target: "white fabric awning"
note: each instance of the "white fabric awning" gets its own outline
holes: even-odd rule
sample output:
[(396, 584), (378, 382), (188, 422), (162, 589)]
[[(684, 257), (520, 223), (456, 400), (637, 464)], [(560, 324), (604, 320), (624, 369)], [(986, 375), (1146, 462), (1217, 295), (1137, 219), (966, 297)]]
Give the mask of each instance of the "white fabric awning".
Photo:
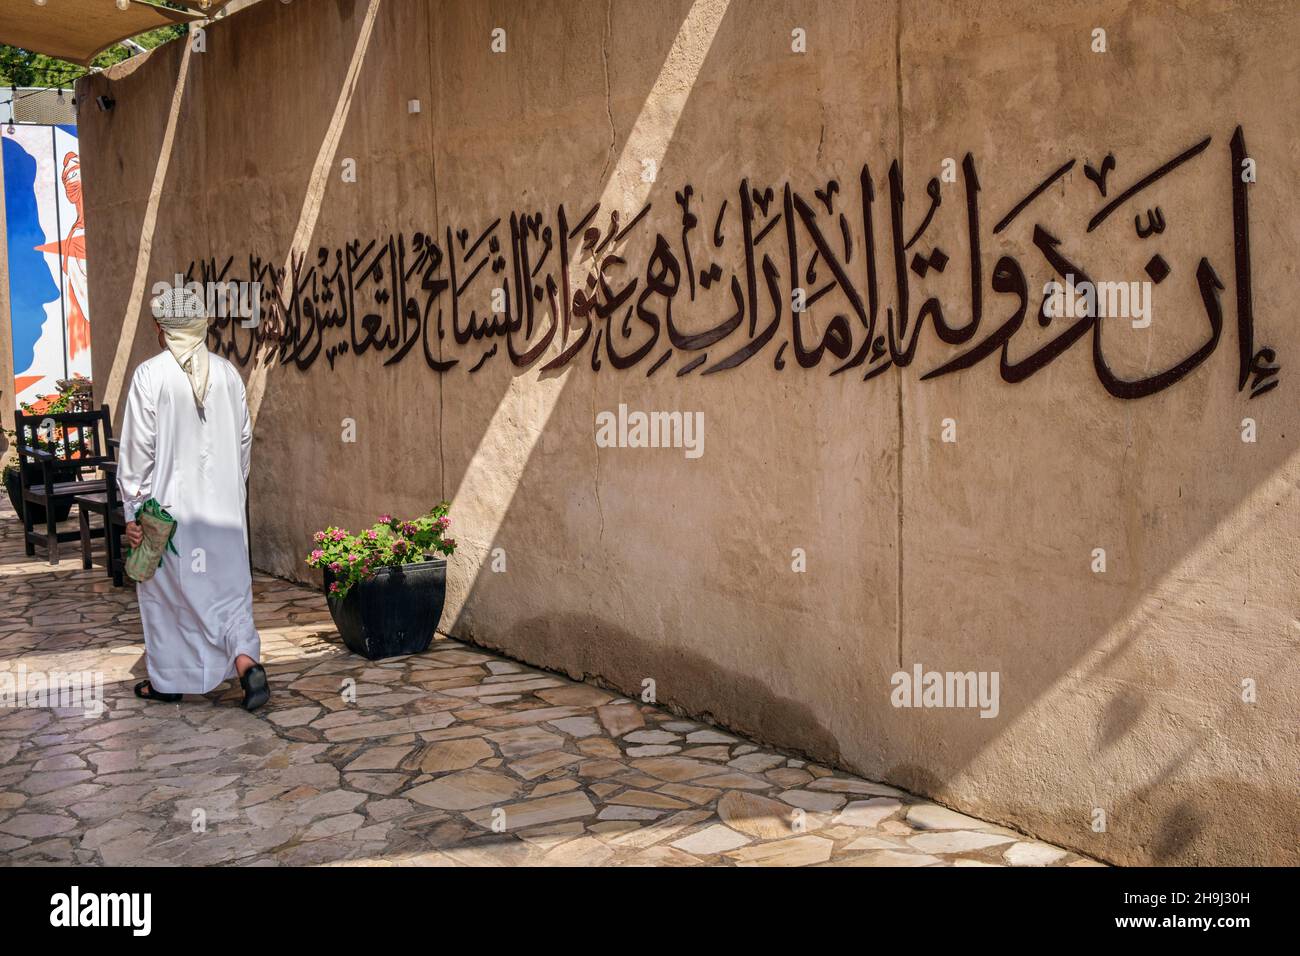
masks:
[(226, 4), (227, 0), (175, 0), (189, 10), (179, 10), (157, 6), (138, 0), (127, 0), (120, 7), (117, 0), (47, 0), (42, 5), (30, 0), (0, 0), (0, 42), (47, 55), (86, 67), (95, 55), (113, 44), (153, 29), (210, 16)]

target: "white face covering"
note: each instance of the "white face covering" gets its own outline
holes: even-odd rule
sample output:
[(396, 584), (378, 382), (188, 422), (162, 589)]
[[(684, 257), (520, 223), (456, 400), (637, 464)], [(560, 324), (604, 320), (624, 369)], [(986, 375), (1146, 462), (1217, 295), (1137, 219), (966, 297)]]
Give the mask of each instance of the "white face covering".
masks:
[(209, 355), (206, 345), (207, 319), (198, 296), (191, 296), (182, 288), (175, 288), (153, 301), (153, 312), (156, 320), (163, 330), (166, 346), (188, 377), (198, 406), (202, 408), (208, 385), (209, 371)]

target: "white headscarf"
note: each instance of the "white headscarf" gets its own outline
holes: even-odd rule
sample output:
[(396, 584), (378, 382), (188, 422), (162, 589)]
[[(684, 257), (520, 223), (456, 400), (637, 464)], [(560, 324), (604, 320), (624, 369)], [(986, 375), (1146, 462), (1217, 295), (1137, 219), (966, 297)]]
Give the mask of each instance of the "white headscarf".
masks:
[(196, 283), (186, 286), (181, 284), (181, 277), (177, 275), (177, 284), (153, 299), (152, 308), (156, 320), (162, 328), (167, 347), (189, 379), (197, 405), (202, 408), (208, 385), (209, 371), (209, 354), (206, 346), (207, 318), (203, 300)]

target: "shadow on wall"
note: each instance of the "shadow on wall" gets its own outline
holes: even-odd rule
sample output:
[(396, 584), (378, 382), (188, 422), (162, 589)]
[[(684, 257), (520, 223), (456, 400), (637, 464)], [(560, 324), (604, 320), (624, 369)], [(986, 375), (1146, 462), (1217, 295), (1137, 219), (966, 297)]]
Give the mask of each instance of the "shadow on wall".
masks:
[[(896, 620), (889, 605), (882, 611), (860, 591), (892, 592), (898, 579), (879, 575), (884, 563), (871, 555), (874, 540), (843, 547), (842, 513), (814, 476), (836, 467), (858, 494), (862, 511), (887, 510), (892, 523), (900, 488), (887, 469), (873, 469), (873, 457), (899, 454), (892, 428), (880, 442), (879, 422), (926, 408), (926, 389), (939, 390), (941, 381), (919, 382), (921, 375), (955, 353), (940, 346), (927, 328), (912, 367), (892, 370), (844, 395), (824, 374), (838, 345), (833, 318), (854, 313), (841, 289), (834, 308), (813, 308), (802, 334), (825, 349), (820, 367), (801, 376), (787, 315), (769, 346), (744, 367), (717, 377), (672, 377), (686, 362), (677, 360), (642, 375), (665, 348), (654, 349), (634, 370), (610, 370), (610, 345), (629, 353), (645, 342), (648, 332), (634, 320), (620, 324), (621, 308), (604, 327), (607, 338), (592, 348), (606, 364), (597, 372), (573, 364), (561, 394), (547, 393), (551, 400), (540, 435), (525, 418), (524, 404), (508, 385), (489, 420), (490, 404), (481, 400), (482, 373), (475, 382), (472, 400), (448, 412), (445, 464), (448, 487), (455, 488), (458, 508), (483, 491), (468, 450), (521, 441), (528, 449), (526, 466), (511, 474), (509, 505), (490, 538), (478, 542), (479, 565), (451, 633), (579, 677), (595, 678), (636, 696), (648, 677), (655, 680), (660, 701), (694, 714), (706, 714), (743, 733), (859, 771), (1121, 862), (1280, 862), (1288, 852), (1285, 839), (1261, 847), (1257, 833), (1228, 808), (1269, 806), (1285, 820), (1300, 819), (1300, 798), (1283, 787), (1247, 783), (1249, 770), (1234, 756), (1254, 738), (1286, 753), (1286, 736), (1259, 717), (1255, 722), (1232, 716), (1242, 710), (1231, 689), (1208, 690), (1185, 668), (1182, 690), (1165, 668), (1164, 648), (1150, 648), (1144, 638), (1188, 625), (1181, 614), (1170, 616), (1152, 594), (1193, 609), (1204, 602), (1193, 593), (1198, 588), (1213, 589), (1226, 573), (1214, 564), (1225, 534), (1238, 536), (1226, 549), (1237, 552), (1267, 538), (1266, 526), (1280, 501), (1293, 500), (1294, 436), (1277, 412), (1278, 391), (1249, 402), (1253, 389), (1274, 379), (1270, 374), (1246, 375), (1246, 391), (1237, 392), (1238, 360), (1236, 339), (1242, 334), (1234, 288), (1232, 235), (1221, 228), (1205, 252), (1226, 288), (1222, 293), (1209, 292), (1226, 313), (1221, 341), (1203, 351), (1204, 364), (1189, 361), (1186, 379), (1151, 397), (1127, 402), (1107, 395), (1089, 366), (1089, 336), (1031, 380), (1013, 386), (998, 380), (996, 353), (952, 378), (964, 422), (981, 409), (1000, 413), (1017, 406), (994, 427), (1014, 435), (1055, 434), (1057, 441), (1020, 452), (1025, 486), (1040, 488), (1046, 503), (1097, 510), (1089, 517), (1101, 526), (1115, 516), (1138, 571), (1110, 568), (1117, 585), (1098, 590), (1090, 573), (1077, 574), (1091, 548), (1067, 554), (1068, 535), (1046, 543), (1039, 532), (1053, 520), (1034, 522), (1022, 514), (968, 514), (961, 538), (976, 542), (962, 560), (979, 562), (985, 543), (998, 539), (999, 559), (986, 561), (976, 591), (942, 584), (962, 567), (948, 564), (948, 555), (923, 550), (907, 564), (903, 606), (905, 616), (926, 605), (952, 606), (944, 634), (924, 637), (934, 643), (959, 635), (957, 653), (933, 652), (959, 670), (995, 668), (1016, 678), (1003, 700), (1001, 718), (971, 731), (948, 712), (897, 712), (887, 706), (890, 671), (918, 659), (945, 667), (909, 645), (904, 660), (892, 660)], [(715, 170), (704, 155), (720, 122), (717, 105), (736, 62), (716, 52), (734, 48), (749, 26), (733, 9), (722, 22), (661, 160), (663, 175), (647, 195), (654, 209), (678, 212), (685, 182), (696, 182), (695, 194), (709, 202), (699, 213), (701, 246), (708, 250), (708, 230), (724, 197), (734, 212), (741, 203), (734, 189), (719, 191), (715, 183), (738, 180), (739, 172)], [(616, 409), (621, 402), (634, 409), (707, 409), (711, 453), (691, 465), (704, 474), (682, 475), (687, 463), (644, 449), (609, 452), (588, 450), (596, 412)], [(1029, 243), (1035, 222), (1056, 230), (1068, 185), (1072, 222), (1085, 212), (1091, 181), (1076, 170), (1045, 196), (1047, 210), (1028, 208), (1017, 225), (1025, 234), (1018, 248), (1032, 290), (1052, 279), (1062, 283), (1071, 262), (1092, 271), (1092, 261), (1110, 265), (1107, 249), (1084, 249), (1082, 229), (1057, 251), (1051, 240)], [(1196, 259), (1176, 263), (1183, 286), (1160, 289), (1185, 321), (1188, 342), (1164, 327), (1166, 347), (1130, 368), (1115, 354), (1131, 341), (1120, 337), (1110, 349), (1117, 376), (1136, 381), (1197, 352), (1207, 333), (1206, 308), (1194, 277)], [(752, 182), (773, 184), (772, 209), (785, 215), (780, 192), (786, 177), (823, 224), (823, 239), (838, 240), (835, 216), (823, 216), (822, 196), (831, 190), (826, 180), (796, 174), (802, 161), (787, 157), (783, 168), (760, 149), (753, 151), (754, 167), (769, 167), (771, 180), (754, 171)], [(1072, 453), (1093, 454), (1117, 477), (1086, 506), (1060, 494), (1058, 469), (1029, 456), (1035, 453), (1067, 460)], [(1078, 779), (1062, 783), (1056, 777), (1071, 762), (1085, 778), (1096, 760), (1097, 788), (1113, 829), (1123, 828), (1126, 842), (1117, 845), (1090, 831), (1092, 803), (1079, 798), (1064, 812), (1053, 789), (1078, 788)], [(804, 544), (810, 553), (831, 554), (849, 570), (850, 587), (817, 589), (791, 583), (787, 569), (790, 544)], [(1192, 143), (1208, 132), (1214, 137), (1203, 171), (1220, 214), (1228, 215), (1232, 124), (1177, 133)], [(1012, 269), (984, 253), (985, 341), (1014, 308)], [(887, 148), (872, 169), (882, 297), (886, 304), (894, 296), (889, 249)], [(959, 235), (964, 212), (960, 191), (940, 211), (926, 201), (916, 180), (906, 202), (902, 236), (923, 235), (930, 215)], [(1011, 726), (1019, 760), (1001, 759), (1004, 791), (989, 799), (964, 780), (989, 750), (998, 763), (998, 737)], [(797, 271), (814, 290), (834, 280), (828, 256), (803, 228), (808, 220), (800, 217)], [(853, 421), (859, 432), (857, 440), (832, 430), (856, 455), (841, 463), (823, 443), (808, 440), (803, 432), (822, 423), (812, 404), (829, 403), (826, 420)], [(1015, 362), (1051, 349), (1069, 323), (1034, 323), (1031, 311), (1010, 354)], [(1076, 713), (1060, 716), (1063, 726), (1048, 729), (1035, 712), (1068, 682), (1091, 684)], [(1003, 182), (996, 193), (986, 173), (981, 213), (986, 228), (1032, 186)], [(1276, 648), (1279, 637), (1260, 634), (1259, 621), (1222, 620), (1204, 611), (1209, 626), (1237, 640)], [(1122, 442), (1108, 448), (1086, 433), (1127, 434), (1133, 443), (1134, 420), (1147, 413), (1154, 422), (1142, 437), (1157, 443), (1129, 458)], [(1155, 147), (1127, 154), (1125, 170), (1132, 179), (1178, 152)], [(1233, 448), (1229, 492), (1212, 487), (1218, 477), (1204, 464), (1210, 449)], [(1270, 422), (1270, 441), (1248, 446), (1238, 443), (1238, 422), (1246, 414)], [(1039, 631), (1021, 639), (1006, 633), (1008, 608), (1037, 599), (1041, 605), (1020, 624)], [(675, 319), (691, 334), (704, 334), (728, 312), (715, 302), (707, 322), (682, 316), (685, 295), (677, 295)], [(854, 212), (856, 168), (844, 162), (829, 165), (842, 195)], [(1184, 711), (1170, 723), (1170, 708), (1160, 695), (1167, 690), (1174, 696), (1203, 695), (1195, 716)], [(915, 309), (921, 280), (935, 263), (906, 258)], [(1275, 322), (1261, 323), (1247, 362), (1268, 365), (1255, 354), (1278, 330)], [(621, 96), (614, 104), (618, 143), (624, 142), (627, 121), (637, 115)], [(647, 243), (627, 242), (626, 261), (640, 265), (651, 258)], [(791, 263), (772, 251), (773, 271), (786, 291)], [(851, 276), (864, 300), (867, 281), (859, 247)], [(1066, 758), (1045, 741), (1065, 729), (1072, 738)], [(762, 316), (771, 316), (774, 306), (762, 293), (762, 248), (757, 253)], [(668, 225), (654, 221), (676, 248), (681, 227), (675, 216)], [(491, 555), (499, 550), (510, 562), (508, 574), (491, 573)], [(739, 529), (761, 561), (729, 545)], [(1077, 419), (1061, 408), (1061, 393), (1077, 394)], [(1168, 188), (1152, 197), (1170, 208), (1180, 200)], [(1157, 441), (1161, 429), (1187, 438), (1180, 445)], [(889, 382), (893, 375), (905, 376), (908, 401)], [(1212, 787), (1236, 779), (1233, 790), (1244, 804)], [(970, 300), (955, 283), (945, 305)], [(1203, 732), (1201, 722), (1231, 729), (1220, 737)], [(1245, 673), (1267, 673), (1258, 658), (1245, 662)], [(875, 411), (860, 425), (854, 414), (865, 402)], [(969, 273), (949, 268), (942, 278), (965, 282)], [(1037, 786), (1024, 800), (1011, 780)], [(870, 520), (848, 514), (848, 520), (860, 520), (865, 536), (875, 529)], [(554, 568), (533, 569), (542, 555), (554, 558)], [(781, 503), (775, 512), (762, 498), (766, 489)], [(1294, 669), (1293, 650), (1274, 666)], [(1013, 499), (1010, 489), (994, 485), (990, 493)], [(970, 252), (956, 239), (955, 261)], [(860, 326), (853, 325), (853, 349), (862, 341)], [(710, 261), (702, 256), (695, 263), (702, 276)], [(711, 188), (692, 178), (701, 167)], [(738, 567), (734, 575), (717, 566), (730, 561)], [(763, 539), (770, 533), (784, 548), (771, 547)], [(1094, 275), (1134, 274), (1098, 268)], [(782, 238), (783, 222), (765, 239)], [(945, 335), (962, 323), (950, 316)], [(871, 482), (855, 477), (854, 471), (868, 470)], [(1030, 655), (1020, 654), (1022, 640), (1033, 646)], [(924, 502), (929, 490), (918, 481), (919, 498)], [(487, 460), (499, 466), (504, 456), (492, 453)], [(990, 485), (990, 476), (980, 472), (974, 480)], [(990, 398), (974, 394), (975, 388), (997, 393)], [(1081, 606), (1085, 614), (1067, 614), (1064, 609)], [(581, 614), (569, 610), (583, 603), (590, 609)], [(911, 636), (900, 626), (900, 645)], [(709, 455), (731, 457), (723, 465)], [(1213, 773), (1216, 766), (1240, 773)], [(654, 264), (642, 280), (653, 281)], [(1131, 498), (1122, 510), (1113, 502)], [(632, 457), (624, 467), (615, 456)], [(1191, 417), (1200, 424), (1179, 426)], [(1021, 556), (1001, 561), (1012, 550)], [(1124, 182), (1111, 188), (1112, 200)], [(817, 692), (821, 680), (830, 692)], [(631, 268), (619, 278), (639, 274)]]
[[(1233, 245), (1226, 231), (1205, 248), (1224, 287), (1222, 340), (1168, 390), (1130, 403), (1107, 395), (1090, 365), (1089, 334), (1063, 335), (1072, 320), (1035, 321), (1039, 287), (1071, 266), (1128, 275), (1116, 241), (1036, 234), (1093, 206), (1092, 180), (1078, 168), (1053, 180), (996, 246), (987, 230), (1055, 166), (977, 156), (981, 130), (928, 131), (959, 159), (953, 178), (924, 189), (929, 153), (907, 180), (895, 82), (898, 26), (838, 3), (832, 58), (763, 58), (762, 50), (791, 44), (792, 7), (772, 2), (769, 17), (722, 2), (680, 0), (653, 17), (633, 5), (540, 4), (524, 14), (507, 4), (378, 5), (373, 35), (365, 34), (366, 5), (342, 3), (310, 22), (274, 5), (248, 10), (241, 57), (274, 53), (285, 75), (309, 75), (331, 108), (355, 82), (347, 112), (307, 107), (236, 76), (205, 128), (207, 249), (175, 234), (157, 240), (168, 261), (208, 263), (217, 277), (260, 268), (297, 340), (271, 363), (255, 455), (254, 520), (258, 566), (302, 580), (311, 530), (370, 522), (379, 511), (417, 513), (438, 496), (453, 497), (462, 560), (453, 563), (453, 635), (638, 695), (651, 677), (659, 702), (1115, 860), (1259, 860), (1262, 852), (1226, 806), (1300, 817), (1296, 795), (1249, 779), (1208, 726), (1225, 721), (1238, 750), (1256, 733), (1285, 750), (1285, 739), (1214, 702), (1179, 710), (1168, 698), (1206, 694), (1201, 674), (1168, 658), (1164, 635), (1194, 626), (1249, 639), (1252, 627), (1194, 595), (1200, 575), (1246, 574), (1229, 556), (1255, 543), (1260, 516), (1294, 494), (1294, 439), (1261, 441), (1227, 463), (1205, 464), (1243, 415), (1265, 409), (1285, 437), (1277, 390), (1252, 403), (1238, 390)], [(1005, 674), (999, 720), (889, 706), (889, 676), (913, 663)], [(628, 409), (707, 413), (704, 456), (691, 461), (680, 448), (596, 448), (595, 416)], [(1206, 334), (1194, 258), (1178, 256), (1169, 295), (1190, 321), (1116, 373), (1133, 380), (1194, 353)], [(1164, 127), (1159, 145), (1122, 154), (1123, 184), (1209, 133), (1212, 199), (1223, 208), (1230, 128)], [(925, 424), (952, 407), (994, 461), (946, 472)], [(1089, 519), (1141, 558), (1101, 579), (1075, 573)], [(1082, 778), (1104, 776), (1127, 842), (1110, 846), (1087, 832)], [(333, 176), (318, 194), (304, 176), (330, 139), (382, 185), (359, 191)], [(1022, 382), (999, 379), (997, 330), (1011, 328), (1003, 365), (1050, 353), (1054, 339), (1077, 343)], [(428, 123), (392, 124), (395, 74), (429, 91)], [(323, 253), (283, 259), (308, 204), (321, 208), (310, 239)], [(264, 165), (248, 168), (218, 152), (258, 128)], [(920, 377), (967, 349), (995, 342), (973, 366), (927, 382)], [(966, 231), (972, 194), (979, 197), (980, 274), (972, 284)], [(458, 38), (487, 37), (502, 23), (516, 55), (495, 58)], [(978, 335), (964, 314), (940, 315), (927, 293), (958, 314), (975, 287), (985, 303)], [(215, 58), (197, 65), (199, 93), (216, 104), (216, 73), (233, 65)], [(366, 437), (363, 452), (321, 440), (350, 418)], [(906, 330), (893, 323), (899, 281), (911, 287)], [(240, 354), (255, 338), (225, 325), (218, 337)], [(1257, 350), (1277, 328), (1262, 308)], [(792, 323), (795, 276), (808, 308)], [(809, 573), (791, 574), (793, 550), (805, 551)], [(374, 46), (350, 80), (362, 35)], [(163, 185), (163, 199), (188, 187), (179, 175)], [(1041, 708), (1069, 704), (1049, 725)], [(844, 76), (892, 78), (850, 86)], [(1184, 440), (1157, 443), (1160, 426)], [(1163, 189), (1166, 210), (1185, 209)]]

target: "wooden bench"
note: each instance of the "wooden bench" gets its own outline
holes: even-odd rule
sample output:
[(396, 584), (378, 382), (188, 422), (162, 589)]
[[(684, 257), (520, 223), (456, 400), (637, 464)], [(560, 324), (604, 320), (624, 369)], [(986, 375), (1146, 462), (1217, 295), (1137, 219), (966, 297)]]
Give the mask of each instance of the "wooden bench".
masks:
[[(64, 412), (29, 415), (20, 411), (15, 414), (15, 430), (21, 473), (25, 549), (27, 556), (34, 556), (36, 544), (44, 544), (50, 565), (58, 564), (60, 543), (80, 539), (80, 530), (58, 531), (54, 510), (61, 502), (74, 501), (79, 496), (106, 492), (106, 480), (87, 476), (89, 471), (101, 469), (105, 463), (114, 461), (111, 418), (107, 404), (96, 411)], [(29, 503), (46, 508), (46, 521), (44, 530), (35, 530)], [(91, 535), (99, 538), (106, 533), (102, 529)]]

